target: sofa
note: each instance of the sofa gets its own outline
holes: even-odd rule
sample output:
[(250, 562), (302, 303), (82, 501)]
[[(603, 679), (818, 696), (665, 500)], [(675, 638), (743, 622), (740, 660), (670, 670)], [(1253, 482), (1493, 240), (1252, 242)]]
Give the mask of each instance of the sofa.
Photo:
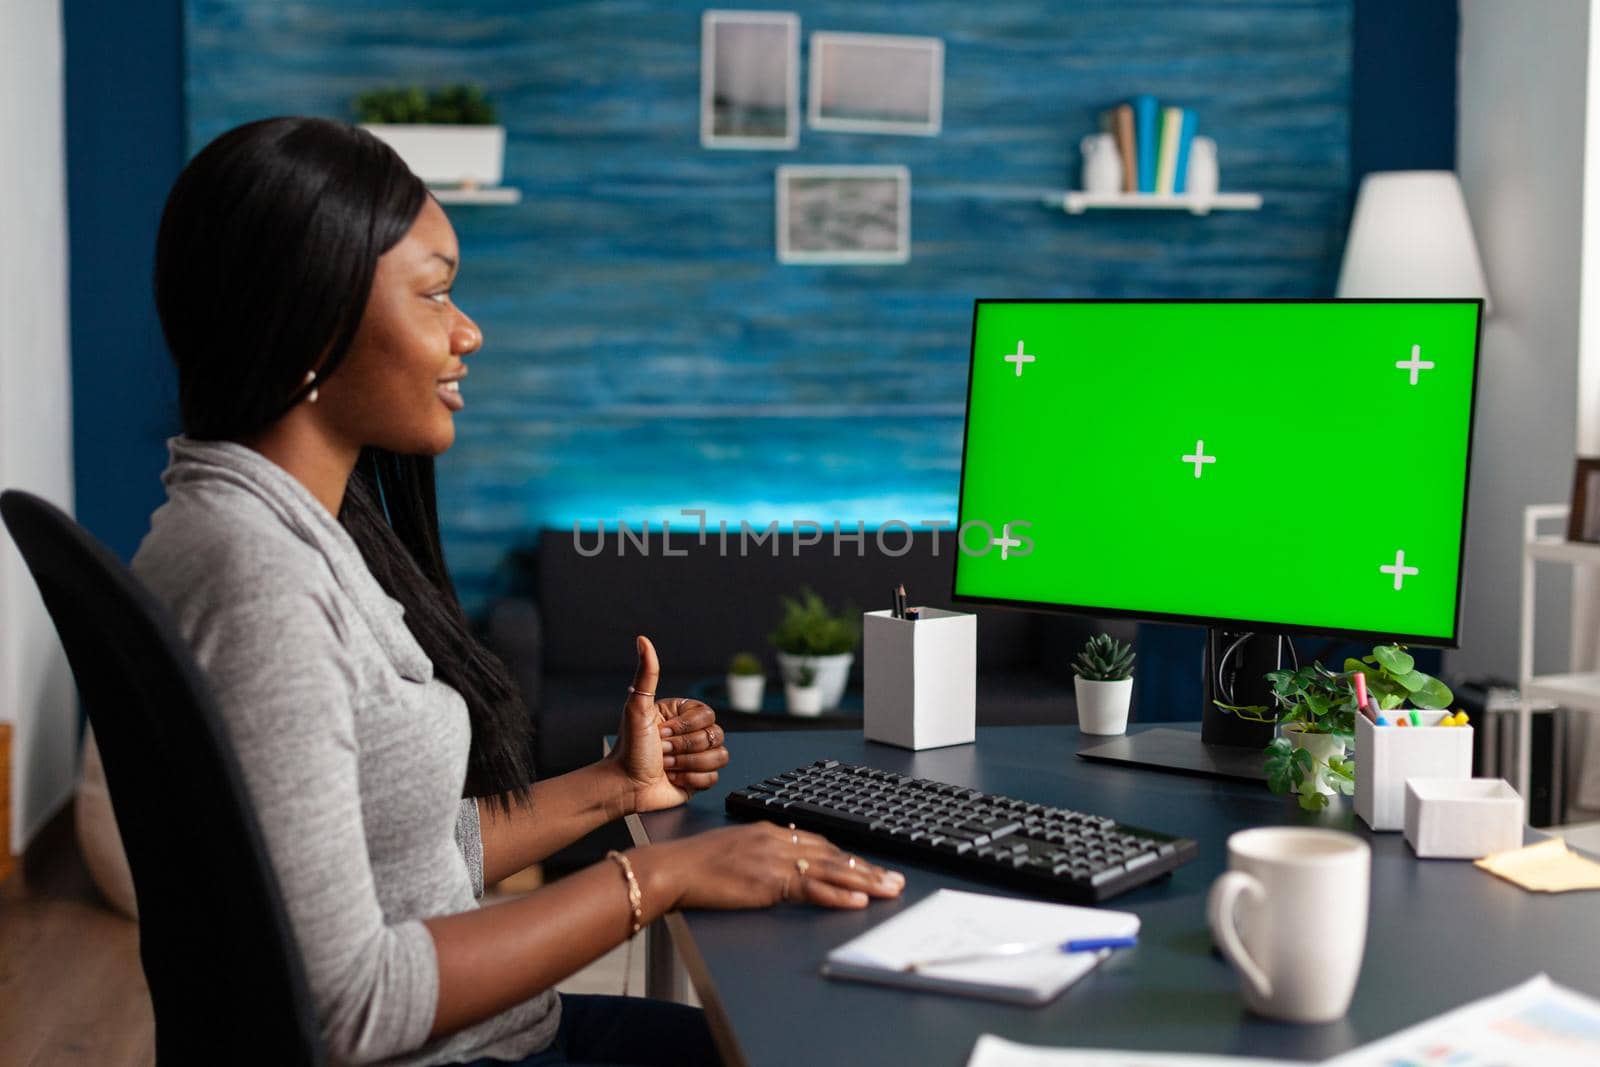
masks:
[[(892, 587), (904, 582), (911, 604), (950, 608), (956, 546), (954, 531), (898, 531), (835, 543), (831, 532), (777, 533), (758, 543), (730, 529), (725, 549), (713, 527), (702, 545), (699, 533), (675, 531), (664, 541), (657, 527), (643, 544), (611, 532), (542, 529), (535, 548), (520, 555), (514, 591), (494, 602), (489, 614), (488, 641), (517, 676), (534, 722), (538, 772), (545, 776), (563, 773), (596, 759), (604, 736), (616, 730), (624, 692), (635, 666), (634, 635), (646, 634), (657, 647), (663, 670), (659, 691), (664, 695), (696, 695), (722, 676), (733, 653), (750, 650), (768, 666), (769, 686), (778, 683), (775, 655), (766, 638), (780, 618), (780, 598), (810, 586), (836, 610), (847, 604), (864, 611), (889, 607)], [(1136, 636), (1136, 623), (988, 607), (978, 609), (978, 724), (1075, 723), (1071, 662), (1086, 636), (1104, 629), (1130, 642)], [(719, 720), (735, 732), (754, 719), (721, 709)], [(863, 664), (858, 654), (849, 685), (859, 691)]]

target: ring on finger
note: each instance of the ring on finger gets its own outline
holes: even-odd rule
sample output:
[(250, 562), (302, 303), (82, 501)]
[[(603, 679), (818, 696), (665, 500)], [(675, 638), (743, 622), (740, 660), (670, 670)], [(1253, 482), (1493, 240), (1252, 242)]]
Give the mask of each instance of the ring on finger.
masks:
[(798, 833), (795, 824), (791, 822), (787, 827), (791, 832), (791, 838), (792, 844), (797, 845), (800, 843)]
[(795, 867), (801, 878), (805, 878), (810, 865), (808, 860), (803, 857), (795, 859)]
[(850, 856), (847, 860), (847, 867), (852, 870), (856, 869), (857, 863), (856, 857)]

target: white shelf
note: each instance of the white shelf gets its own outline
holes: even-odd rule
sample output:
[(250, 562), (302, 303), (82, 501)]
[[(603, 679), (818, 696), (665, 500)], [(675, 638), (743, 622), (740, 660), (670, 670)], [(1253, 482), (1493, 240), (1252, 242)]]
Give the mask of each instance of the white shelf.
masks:
[(1544, 701), (1561, 706), (1595, 710), (1600, 710), (1600, 672), (1586, 672), (1565, 674), (1537, 675), (1528, 680), (1525, 687), (1525, 699), (1531, 703)]
[(440, 204), (463, 205), (509, 205), (519, 203), (522, 197), (520, 189), (505, 186), (481, 187), (436, 186), (430, 187), (430, 191)]
[(1526, 547), (1530, 557), (1536, 560), (1548, 562), (1564, 562), (1576, 564), (1600, 564), (1600, 544), (1568, 541), (1565, 537), (1544, 535), (1529, 541)]
[(1068, 214), (1076, 215), (1088, 210), (1185, 210), (1197, 215), (1204, 215), (1214, 210), (1231, 210), (1252, 211), (1261, 209), (1263, 198), (1259, 193), (1218, 193), (1208, 196), (1157, 194), (1115, 193), (1094, 194), (1070, 191), (1063, 194), (1053, 194), (1045, 200), (1047, 206), (1064, 210)]

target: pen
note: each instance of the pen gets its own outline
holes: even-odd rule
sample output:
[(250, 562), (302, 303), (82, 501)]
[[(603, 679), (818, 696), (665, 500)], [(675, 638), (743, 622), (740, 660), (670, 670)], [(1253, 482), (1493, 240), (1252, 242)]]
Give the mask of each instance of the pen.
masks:
[(906, 600), (906, 591), (903, 583), (897, 586), (894, 592), (894, 602), (893, 617), (901, 619), (905, 618)]
[(1073, 939), (1059, 943), (1043, 942), (1028, 943), (1024, 942), (1005, 944), (984, 951), (961, 955), (923, 959), (906, 964), (900, 969), (904, 972), (915, 972), (925, 967), (1022, 955), (1047, 951), (1071, 953), (1133, 947), (1137, 945), (1137, 936)]
[(1364, 672), (1355, 672), (1353, 676), (1359, 711), (1376, 725), (1378, 718), (1366, 685), (1366, 678)]

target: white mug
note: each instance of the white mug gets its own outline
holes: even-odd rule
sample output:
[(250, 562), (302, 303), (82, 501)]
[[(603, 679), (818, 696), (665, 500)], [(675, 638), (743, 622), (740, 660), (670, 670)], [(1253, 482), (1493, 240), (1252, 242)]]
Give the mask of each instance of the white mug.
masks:
[(1271, 827), (1238, 832), (1228, 837), (1229, 870), (1214, 883), (1208, 902), (1208, 922), (1219, 949), (1241, 974), (1245, 1004), (1257, 1014), (1293, 1022), (1316, 1023), (1335, 1021), (1346, 1014), (1358, 978), (1366, 940), (1370, 889), (1371, 847), (1350, 833), (1325, 829)]

